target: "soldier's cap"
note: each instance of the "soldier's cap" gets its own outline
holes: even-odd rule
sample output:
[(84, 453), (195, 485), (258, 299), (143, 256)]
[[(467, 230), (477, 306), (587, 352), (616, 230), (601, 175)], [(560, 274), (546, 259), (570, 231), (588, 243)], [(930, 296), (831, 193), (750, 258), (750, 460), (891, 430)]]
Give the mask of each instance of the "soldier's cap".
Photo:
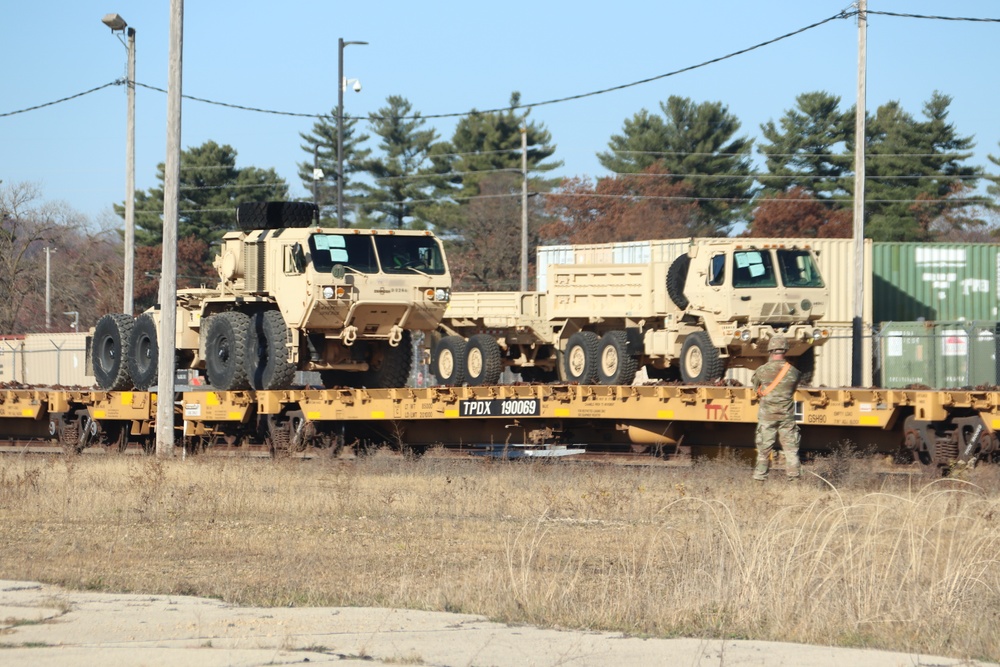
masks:
[(775, 336), (770, 339), (767, 349), (770, 352), (782, 351), (783, 352), (788, 350), (788, 342), (786, 338), (782, 336)]

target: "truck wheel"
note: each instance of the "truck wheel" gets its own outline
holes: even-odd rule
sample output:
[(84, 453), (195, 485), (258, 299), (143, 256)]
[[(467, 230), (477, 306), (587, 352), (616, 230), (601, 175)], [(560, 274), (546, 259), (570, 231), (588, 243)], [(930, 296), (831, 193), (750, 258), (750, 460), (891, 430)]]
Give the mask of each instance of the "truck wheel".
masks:
[(465, 358), (467, 346), (465, 339), (459, 336), (444, 336), (434, 347), (431, 364), (430, 371), (437, 379), (440, 385), (455, 386), (460, 386), (465, 382), (464, 371), (466, 363)]
[(496, 339), (487, 334), (475, 334), (468, 341), (465, 353), (465, 378), (470, 386), (484, 386), (497, 384), (503, 369), (501, 352)]
[(362, 374), (362, 385), (369, 388), (400, 388), (405, 387), (411, 370), (413, 351), (413, 347), (411, 343), (410, 332), (405, 331), (398, 345), (394, 347), (385, 342), (380, 342), (377, 349), (373, 346), (373, 352), (381, 352), (380, 359), (375, 358), (369, 361), (370, 368)]
[(131, 315), (123, 314), (107, 314), (100, 318), (95, 328), (92, 345), (92, 362), (95, 378), (99, 387), (107, 391), (119, 391), (127, 389), (132, 386), (128, 368), (128, 358), (130, 354), (130, 340), (134, 321)]
[(288, 337), (288, 329), (280, 311), (268, 310), (251, 315), (248, 344), (248, 352), (246, 356), (246, 374), (252, 388), (263, 390), (285, 389), (292, 385), (296, 368), (288, 359), (287, 343)]
[(564, 356), (565, 375), (568, 382), (578, 382), (579, 384), (590, 385), (597, 383), (598, 350), (600, 339), (596, 333), (586, 331), (582, 331), (574, 334), (569, 338)]
[(812, 384), (814, 376), (816, 359), (814, 346), (810, 348), (793, 360), (794, 365), (799, 371), (801, 375), (800, 384), (808, 386)]
[(680, 365), (682, 380), (687, 383), (702, 383), (713, 382), (721, 379), (725, 371), (725, 364), (720, 355), (718, 349), (714, 347), (708, 334), (702, 330), (688, 336), (682, 345)]
[(637, 361), (630, 351), (627, 333), (619, 330), (606, 333), (600, 340), (598, 354), (598, 382), (603, 385), (631, 385), (637, 372)]
[(682, 310), (686, 309), (690, 302), (684, 294), (684, 289), (690, 264), (690, 258), (686, 253), (677, 257), (669, 267), (666, 280), (666, 287), (668, 295), (675, 305)]
[(205, 346), (205, 363), (210, 385), (219, 390), (237, 390), (250, 388), (246, 373), (246, 358), (250, 319), (246, 314), (238, 312), (224, 312), (211, 317), (207, 323)]
[(145, 391), (157, 383), (158, 359), (159, 354), (156, 323), (151, 313), (145, 313), (135, 320), (130, 337), (130, 353), (127, 361), (128, 369), (135, 387), (138, 391)]

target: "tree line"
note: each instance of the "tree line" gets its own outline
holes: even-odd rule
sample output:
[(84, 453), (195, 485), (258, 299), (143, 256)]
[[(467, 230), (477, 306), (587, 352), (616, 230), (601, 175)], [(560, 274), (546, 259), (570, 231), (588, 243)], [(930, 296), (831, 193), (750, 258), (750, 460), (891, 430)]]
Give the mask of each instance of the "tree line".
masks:
[[(743, 132), (741, 122), (723, 103), (671, 96), (654, 111), (643, 109), (626, 119), (597, 157), (608, 176), (554, 178), (551, 172), (561, 166), (550, 131), (521, 107), (518, 93), (512, 93), (507, 111), (471, 112), (458, 121), (450, 138), (442, 139), (405, 97), (393, 95), (365, 120), (344, 119), (344, 220), (336, 220), (337, 128), (334, 111), (300, 134), (299, 186), (320, 206), (322, 224), (332, 226), (432, 229), (445, 240), (457, 290), (517, 289), (520, 271), (522, 129), (526, 134), (530, 247), (544, 243), (589, 243), (735, 234), (766, 237), (851, 237), (854, 181), (855, 109), (828, 92), (816, 91), (799, 94), (793, 107), (761, 125), (759, 138)], [(1000, 186), (982, 168), (968, 164), (975, 142), (947, 120), (952, 98), (935, 91), (916, 115), (891, 101), (868, 113), (866, 121), (866, 237), (884, 241), (993, 240), (994, 228), (989, 221)], [(234, 209), (239, 202), (289, 199), (290, 185), (272, 169), (237, 166), (237, 149), (211, 141), (181, 152), (178, 285), (214, 284), (211, 265), (212, 247), (234, 224)], [(0, 332), (37, 329), (37, 300), (25, 296), (36, 290), (39, 243), (54, 232), (86, 234), (80, 222), (58, 221), (45, 206), (28, 206), (38, 195), (25, 186), (0, 186), (0, 257)], [(164, 165), (158, 165), (159, 186), (136, 193), (136, 306), (143, 309), (156, 302), (162, 225)], [(91, 258), (122, 252), (105, 230), (97, 231)], [(106, 285), (120, 284), (121, 269), (111, 260), (106, 275), (89, 277)], [(977, 193), (982, 180), (988, 182), (987, 197)]]

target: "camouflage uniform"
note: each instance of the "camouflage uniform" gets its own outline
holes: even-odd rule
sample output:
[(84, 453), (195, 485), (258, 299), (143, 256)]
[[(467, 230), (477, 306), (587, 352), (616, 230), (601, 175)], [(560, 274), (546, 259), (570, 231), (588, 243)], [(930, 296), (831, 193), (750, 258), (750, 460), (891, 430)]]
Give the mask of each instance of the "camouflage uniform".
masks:
[[(785, 455), (787, 476), (791, 479), (798, 479), (801, 474), (801, 466), (798, 456), (800, 441), (800, 431), (794, 417), (794, 393), (802, 376), (796, 368), (790, 367), (786, 374), (768, 394), (759, 398), (758, 421), (755, 441), (757, 452), (757, 461), (754, 473), (754, 480), (766, 480), (769, 468), (769, 458), (777, 439)], [(755, 370), (752, 379), (752, 385), (756, 393), (765, 390), (772, 382), (787, 362), (783, 360), (772, 360)]]

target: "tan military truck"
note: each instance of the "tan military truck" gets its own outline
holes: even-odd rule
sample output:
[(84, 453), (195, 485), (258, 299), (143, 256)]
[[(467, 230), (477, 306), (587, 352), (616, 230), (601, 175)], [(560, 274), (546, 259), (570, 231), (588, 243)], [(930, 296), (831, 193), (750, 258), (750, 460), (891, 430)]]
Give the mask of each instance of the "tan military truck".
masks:
[(787, 337), (791, 344), (787, 356), (795, 358), (808, 381), (815, 363), (814, 350), (828, 335), (818, 324), (830, 298), (811, 248), (786, 246), (778, 242), (754, 245), (734, 239), (692, 239), (689, 250), (671, 263), (550, 265), (546, 292), (455, 293), (438, 330), (442, 336), (432, 351), (432, 373), (444, 384), (493, 385), (507, 366), (529, 381), (559, 381), (609, 385), (632, 384), (639, 367), (645, 366), (648, 377), (698, 383), (720, 380), (729, 366), (755, 368), (767, 360), (766, 343), (776, 333)]
[[(411, 331), (431, 332), (438, 326), (450, 296), (451, 279), (441, 243), (431, 232), (320, 228), (315, 205), (295, 202), (240, 204), (236, 215), (241, 230), (226, 233), (214, 263), (220, 279), (217, 287), (178, 290), (176, 338), (177, 368), (204, 369), (209, 384), (220, 390), (285, 388), (291, 384), (296, 370), (318, 371), (324, 386), (402, 387), (406, 385), (412, 362)], [(105, 390), (146, 389), (155, 384), (157, 376), (159, 310), (153, 308), (135, 319), (125, 314), (104, 315), (96, 325), (91, 342), (91, 360), (98, 385)]]

